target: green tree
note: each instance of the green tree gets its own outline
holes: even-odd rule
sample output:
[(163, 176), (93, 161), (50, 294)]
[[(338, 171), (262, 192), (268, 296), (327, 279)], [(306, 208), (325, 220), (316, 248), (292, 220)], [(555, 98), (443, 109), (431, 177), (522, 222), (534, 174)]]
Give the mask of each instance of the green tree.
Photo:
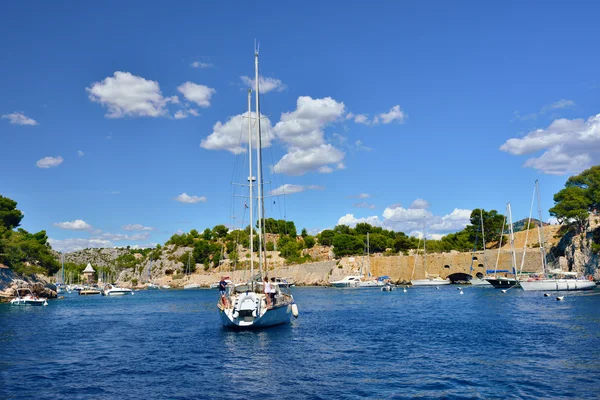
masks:
[(588, 211), (600, 210), (600, 166), (594, 166), (584, 171), (578, 175), (570, 177), (567, 181), (565, 185), (566, 188), (573, 187), (577, 187), (583, 189), (587, 202)]
[(336, 234), (333, 239), (333, 250), (336, 257), (341, 257), (347, 255), (363, 254), (364, 248), (365, 244), (361, 238), (359, 237), (347, 234)]
[(209, 240), (209, 242), (212, 238), (212, 231), (208, 228), (207, 228), (203, 231), (202, 238), (205, 240)]
[(224, 225), (220, 224), (222, 225), (217, 225), (214, 227), (212, 231), (214, 239), (215, 238), (224, 238), (226, 237), (228, 232), (228, 228)]
[(310, 236), (306, 236), (305, 238), (304, 236), (304, 242), (305, 244), (307, 249), (313, 248), (315, 244), (315, 240), (314, 237)]
[(365, 234), (370, 233), (373, 231), (373, 227), (370, 224), (366, 223), (357, 223), (354, 229), (355, 233), (359, 234), (360, 235), (367, 235)]
[(333, 239), (336, 233), (332, 230), (323, 230), (322, 232), (317, 235), (318, 240), (320, 245), (326, 246), (330, 246), (333, 245)]
[(308, 237), (308, 234), (306, 228), (303, 228), (301, 232), (301, 235), (304, 239), (307, 235)]
[(586, 189), (575, 185), (566, 187), (554, 195), (555, 206), (549, 209), (550, 215), (555, 216), (560, 223), (573, 223), (580, 233), (586, 226), (588, 215), (588, 210), (590, 205), (590, 201), (586, 194)]
[(470, 219), (471, 224), (464, 229), (469, 233), (469, 239), (471, 243), (475, 243), (475, 239), (478, 238), (477, 248), (482, 250), (481, 231), (481, 214), (483, 214), (483, 224), (486, 241), (487, 243), (494, 242), (498, 242), (500, 238), (503, 234), (502, 229), (503, 223), (504, 225), (505, 216), (494, 210), (487, 211), (482, 209), (474, 209), (471, 214)]
[(9, 198), (0, 195), (0, 225), (4, 226), (6, 229), (11, 230), (19, 226), (23, 216), (22, 212), (16, 208), (17, 202)]

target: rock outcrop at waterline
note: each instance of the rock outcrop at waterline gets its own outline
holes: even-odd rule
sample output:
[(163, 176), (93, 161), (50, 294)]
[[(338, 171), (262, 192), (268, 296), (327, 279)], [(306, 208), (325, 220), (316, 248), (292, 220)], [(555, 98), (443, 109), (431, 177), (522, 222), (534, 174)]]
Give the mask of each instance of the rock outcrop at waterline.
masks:
[(33, 293), (39, 297), (48, 298), (56, 298), (57, 296), (55, 285), (47, 281), (45, 277), (34, 275), (36, 276), (19, 276), (9, 269), (0, 265), (0, 302), (8, 302), (16, 296), (16, 289), (21, 288), (27, 288), (31, 289)]
[(581, 232), (577, 232), (576, 228), (569, 229), (556, 246), (552, 248), (552, 252), (558, 260), (561, 268), (565, 270), (578, 272), (585, 275), (593, 276), (595, 280), (600, 280), (600, 275), (599, 264), (600, 260), (598, 253), (600, 246), (600, 217), (591, 214), (585, 229)]

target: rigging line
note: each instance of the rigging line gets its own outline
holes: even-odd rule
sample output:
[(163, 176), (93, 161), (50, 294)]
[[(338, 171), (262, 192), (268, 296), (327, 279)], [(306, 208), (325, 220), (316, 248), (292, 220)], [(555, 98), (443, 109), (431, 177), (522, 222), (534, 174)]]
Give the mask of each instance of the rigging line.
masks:
[(523, 248), (523, 252), (522, 257), (519, 274), (521, 276), (524, 265), (527, 247), (528, 239), (529, 232), (531, 224), (533, 208), (534, 204), (536, 191), (534, 186), (534, 188), (530, 209), (529, 217), (528, 219), (526, 233), (525, 240)]
[(494, 274), (495, 278), (497, 276), (497, 272), (499, 261), (502, 244), (502, 240), (504, 235), (505, 224), (506, 220), (506, 216), (505, 214), (503, 221), (502, 229), (501, 230), (501, 234), (498, 246), (497, 257), (496, 263), (495, 266)]

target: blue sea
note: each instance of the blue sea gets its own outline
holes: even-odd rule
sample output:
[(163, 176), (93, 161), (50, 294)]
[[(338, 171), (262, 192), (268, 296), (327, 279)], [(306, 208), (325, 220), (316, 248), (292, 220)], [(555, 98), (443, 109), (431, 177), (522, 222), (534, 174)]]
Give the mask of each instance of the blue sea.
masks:
[(465, 286), (462, 296), (455, 286), (439, 288), (410, 288), (387, 293), (376, 289), (344, 290), (329, 288), (292, 288), (301, 315), (290, 324), (258, 331), (230, 331), (221, 327), (216, 306), (217, 292), (209, 290), (185, 291), (138, 291), (133, 296), (113, 297), (65, 295), (64, 299), (51, 301), (47, 307), (17, 307), (0, 303), (0, 399), (256, 399), (308, 398), (312, 399), (359, 398), (600, 398), (600, 291), (567, 293), (564, 301), (538, 293), (513, 289), (504, 294), (499, 290)]

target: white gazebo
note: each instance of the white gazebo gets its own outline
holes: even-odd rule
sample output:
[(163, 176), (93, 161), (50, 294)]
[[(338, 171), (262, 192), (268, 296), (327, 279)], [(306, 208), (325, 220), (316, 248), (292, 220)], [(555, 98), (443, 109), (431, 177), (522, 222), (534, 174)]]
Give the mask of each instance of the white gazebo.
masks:
[(89, 262), (83, 272), (84, 276), (88, 283), (92, 283), (94, 277), (95, 271), (92, 267), (90, 263)]

